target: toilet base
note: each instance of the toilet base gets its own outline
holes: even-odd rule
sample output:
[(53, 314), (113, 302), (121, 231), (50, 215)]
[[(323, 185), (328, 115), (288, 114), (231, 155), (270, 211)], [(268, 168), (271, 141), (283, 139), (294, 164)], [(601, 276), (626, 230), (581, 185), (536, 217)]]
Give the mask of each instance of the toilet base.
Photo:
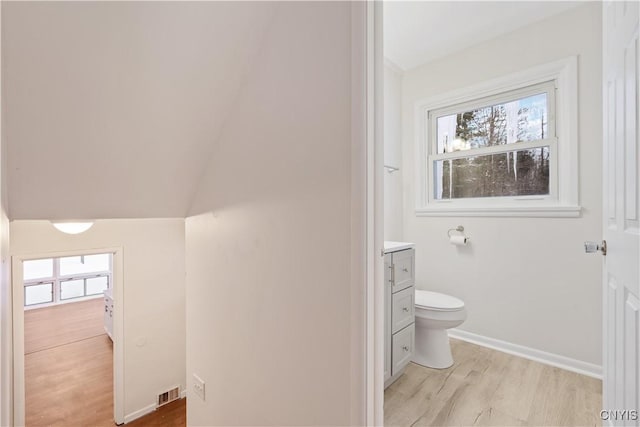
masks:
[(444, 369), (451, 367), (453, 364), (453, 360), (450, 345), (449, 337), (446, 329), (439, 329), (421, 328), (420, 331), (416, 330), (415, 349), (412, 361), (418, 364), (429, 368)]

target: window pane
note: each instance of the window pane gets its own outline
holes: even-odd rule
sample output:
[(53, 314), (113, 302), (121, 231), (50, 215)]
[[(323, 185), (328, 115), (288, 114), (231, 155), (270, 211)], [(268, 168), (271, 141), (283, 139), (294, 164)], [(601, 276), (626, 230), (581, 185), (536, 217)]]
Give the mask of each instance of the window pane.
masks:
[(84, 274), (88, 273), (110, 271), (110, 262), (111, 254), (98, 254), (96, 255), (91, 255), (67, 257), (60, 258), (60, 275), (65, 276), (77, 274)]
[(44, 303), (53, 302), (53, 283), (45, 283), (43, 284), (25, 286), (25, 299), (24, 304), (25, 306)]
[(527, 150), (513, 151), (497, 154), (446, 160), (434, 161), (435, 199), (450, 199), (492, 197), (538, 195), (549, 195), (549, 146)]
[(41, 259), (39, 260), (31, 260), (23, 262), (23, 280), (30, 280), (42, 278), (49, 278), (53, 277), (53, 259)]
[(60, 297), (62, 300), (80, 297), (84, 296), (84, 280), (73, 280), (60, 282), (61, 291), (61, 295)]
[(509, 144), (524, 141), (540, 140), (549, 137), (547, 129), (547, 94), (543, 93), (508, 102), (475, 109), (437, 118), (436, 128), (437, 136), (437, 153), (447, 153), (491, 146)]
[(104, 276), (100, 276), (102, 277), (90, 278), (86, 279), (86, 295), (92, 295), (100, 294), (108, 288), (108, 277)]

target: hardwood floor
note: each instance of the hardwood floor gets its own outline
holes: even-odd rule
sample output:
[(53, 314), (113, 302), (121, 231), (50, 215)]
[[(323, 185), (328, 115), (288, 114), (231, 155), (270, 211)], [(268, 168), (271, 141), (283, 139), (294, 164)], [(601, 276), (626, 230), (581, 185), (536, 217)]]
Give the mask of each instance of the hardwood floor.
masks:
[[(103, 299), (91, 300), (25, 311), (25, 364), (26, 426), (114, 427), (113, 414), (113, 345), (103, 329)], [(136, 427), (153, 426), (162, 427), (186, 427), (186, 398), (166, 405), (126, 425)]]
[(451, 340), (455, 363), (452, 367), (444, 370), (429, 369), (412, 363), (408, 366), (403, 376), (385, 391), (385, 426), (588, 426), (601, 425), (599, 414), (601, 407), (601, 381), (595, 379), (461, 341)]
[(25, 311), (25, 364), (26, 426), (113, 426), (113, 368), (112, 343), (104, 331), (102, 320), (103, 300), (98, 299)]
[(113, 426), (112, 345), (111, 341), (106, 334), (25, 355), (26, 426), (86, 426), (90, 425)]
[(36, 309), (26, 310), (24, 314), (25, 330), (25, 355), (38, 351), (105, 334), (103, 326), (103, 315), (104, 303), (102, 299), (89, 300)]

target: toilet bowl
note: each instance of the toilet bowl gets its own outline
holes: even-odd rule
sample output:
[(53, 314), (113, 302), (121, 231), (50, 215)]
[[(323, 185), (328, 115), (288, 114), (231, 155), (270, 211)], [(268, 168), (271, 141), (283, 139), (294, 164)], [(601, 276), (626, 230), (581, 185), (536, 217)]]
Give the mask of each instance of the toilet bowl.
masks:
[(463, 323), (466, 318), (466, 312), (463, 300), (444, 294), (421, 290), (415, 290), (415, 349), (412, 361), (426, 367), (442, 369), (452, 366), (453, 361), (447, 329), (453, 328)]

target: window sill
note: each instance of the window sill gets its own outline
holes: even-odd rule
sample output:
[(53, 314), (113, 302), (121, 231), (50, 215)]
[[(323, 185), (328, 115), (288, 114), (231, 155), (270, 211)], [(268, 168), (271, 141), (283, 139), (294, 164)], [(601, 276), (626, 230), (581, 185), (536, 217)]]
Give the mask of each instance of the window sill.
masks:
[(462, 217), (549, 217), (576, 218), (581, 216), (581, 206), (561, 206), (556, 206), (455, 206), (437, 206), (417, 208), (415, 212), (417, 217), (441, 217), (445, 216)]

